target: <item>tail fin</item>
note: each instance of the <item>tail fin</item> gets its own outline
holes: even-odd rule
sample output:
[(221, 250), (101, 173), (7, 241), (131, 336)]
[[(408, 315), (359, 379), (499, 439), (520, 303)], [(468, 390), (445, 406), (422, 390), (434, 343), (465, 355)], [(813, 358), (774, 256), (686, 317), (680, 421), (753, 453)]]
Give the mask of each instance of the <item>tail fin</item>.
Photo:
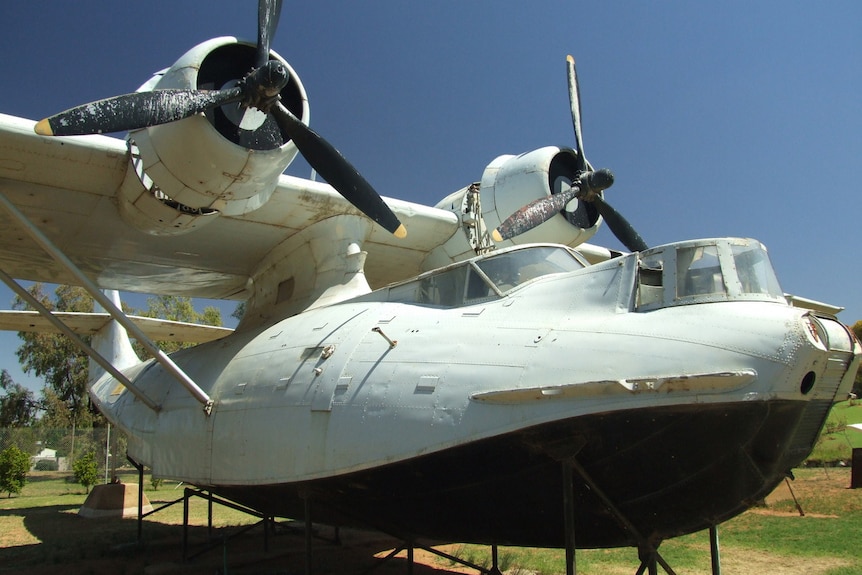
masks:
[[(97, 333), (92, 336), (91, 347), (119, 370), (138, 364), (142, 362), (134, 350), (126, 330), (115, 320), (111, 319)], [(89, 383), (91, 384), (105, 374), (105, 370), (96, 362), (91, 360), (89, 367)], [(119, 292), (115, 290), (104, 290), (105, 295), (120, 309), (121, 304)], [(105, 310), (96, 309), (100, 312)]]

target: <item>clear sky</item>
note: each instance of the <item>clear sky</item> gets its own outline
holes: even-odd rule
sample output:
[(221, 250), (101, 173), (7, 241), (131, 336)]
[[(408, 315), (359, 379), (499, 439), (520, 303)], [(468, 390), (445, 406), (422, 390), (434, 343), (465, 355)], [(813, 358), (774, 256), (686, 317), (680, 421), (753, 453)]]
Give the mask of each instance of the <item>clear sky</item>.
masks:
[[(752, 236), (766, 243), (785, 291), (848, 308), (839, 316), (846, 324), (862, 319), (860, 240), (862, 161), (862, 3), (853, 0), (816, 3), (787, 1), (664, 2), (467, 0), (342, 2), (286, 0), (273, 48), (288, 60), (299, 74), (310, 96), (312, 126), (353, 162), (382, 195), (433, 205), (445, 195), (481, 178), (484, 167), (497, 156), (574, 142), (566, 97), (565, 55), (571, 52), (579, 64), (586, 155), (594, 166), (613, 169), (617, 183), (605, 194), (651, 245), (701, 237)], [(81, 0), (74, 2), (4, 2), (0, 8), (0, 112), (38, 119), (78, 104), (131, 91), (198, 42), (220, 35), (256, 38), (256, 2), (181, 0), (142, 2)], [(0, 368), (8, 369), (16, 381), (42, 387), (17, 370), (15, 334), (0, 334)], [(619, 242), (605, 229), (592, 242), (619, 249)], [(2, 285), (0, 306), (12, 300), (11, 292)], [(307, 166), (297, 165), (288, 172), (307, 176)]]

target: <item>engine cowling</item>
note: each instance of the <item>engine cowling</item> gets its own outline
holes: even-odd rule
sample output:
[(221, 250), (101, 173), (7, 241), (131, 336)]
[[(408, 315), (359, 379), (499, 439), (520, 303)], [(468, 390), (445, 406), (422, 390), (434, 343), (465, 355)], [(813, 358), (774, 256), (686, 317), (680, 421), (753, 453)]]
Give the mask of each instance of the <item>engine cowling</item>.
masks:
[[(422, 267), (429, 269), (473, 256), (482, 247), (489, 244), (488, 233), (497, 227), (508, 217), (532, 201), (568, 189), (576, 178), (578, 166), (576, 152), (570, 148), (546, 147), (519, 155), (506, 155), (498, 157), (487, 166), (479, 184), (462, 189), (442, 200), (436, 207), (454, 212), (462, 219), (464, 234), (457, 234), (430, 255)], [(599, 214), (590, 203), (573, 199), (563, 212), (531, 230), (497, 244), (497, 248), (529, 243), (558, 243), (574, 247), (587, 241), (596, 233), (600, 219)], [(477, 217), (475, 200), (470, 196), (478, 191), (481, 218)]]
[[(297, 149), (272, 118), (252, 110), (247, 114), (235, 103), (181, 120), (130, 132), (128, 138), (133, 163), (120, 192), (120, 210), (127, 222), (146, 232), (158, 235), (173, 235), (188, 232), (214, 219), (218, 214), (239, 215), (259, 208), (271, 197), (280, 175), (298, 153)], [(231, 86), (254, 68), (256, 49), (254, 44), (240, 41), (232, 37), (221, 37), (199, 44), (182, 56), (173, 66), (152, 78), (140, 90), (165, 89), (220, 89)], [(277, 53), (270, 51), (271, 58), (280, 60), (289, 71), (290, 80), (280, 94), (282, 102), (294, 115), (307, 124), (310, 116), (307, 94), (295, 71)]]
[[(480, 186), (482, 213), (486, 226), (490, 229), (495, 228), (513, 213), (532, 201), (568, 189), (576, 178), (578, 165), (575, 152), (570, 148), (546, 147), (516, 156), (500, 156), (485, 168)], [(551, 242), (574, 246), (588, 240), (597, 231), (598, 213), (591, 204), (577, 200), (572, 201), (560, 215), (549, 220), (543, 224), (504, 243), (508, 245), (542, 242)]]

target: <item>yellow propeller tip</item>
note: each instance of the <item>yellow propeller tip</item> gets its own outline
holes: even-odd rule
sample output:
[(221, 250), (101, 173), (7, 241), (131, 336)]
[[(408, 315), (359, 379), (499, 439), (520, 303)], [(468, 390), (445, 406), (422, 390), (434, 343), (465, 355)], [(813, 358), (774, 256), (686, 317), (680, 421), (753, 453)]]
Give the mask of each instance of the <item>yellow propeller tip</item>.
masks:
[(574, 57), (571, 55), (567, 55), (566, 59), (567, 59), (568, 62), (574, 63)]
[(402, 239), (406, 237), (407, 236), (407, 232), (406, 228), (402, 223), (393, 233), (394, 236), (400, 239)]
[(35, 133), (44, 136), (54, 136), (53, 131), (47, 118), (42, 120), (37, 122), (34, 128)]
[(498, 243), (503, 241), (503, 237), (497, 229), (494, 229), (491, 235), (493, 240)]

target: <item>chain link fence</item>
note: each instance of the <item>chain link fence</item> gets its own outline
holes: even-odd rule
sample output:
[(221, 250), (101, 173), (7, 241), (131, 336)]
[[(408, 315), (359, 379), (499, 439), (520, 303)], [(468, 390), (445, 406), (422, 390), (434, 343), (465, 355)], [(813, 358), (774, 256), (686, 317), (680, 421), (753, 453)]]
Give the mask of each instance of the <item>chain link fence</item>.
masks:
[(15, 428), (0, 428), (0, 451), (14, 445), (31, 456), (31, 471), (70, 471), (75, 460), (92, 451), (102, 474), (117, 468), (130, 466), (126, 458), (126, 437), (115, 428), (110, 426), (106, 428), (45, 428), (37, 427)]

